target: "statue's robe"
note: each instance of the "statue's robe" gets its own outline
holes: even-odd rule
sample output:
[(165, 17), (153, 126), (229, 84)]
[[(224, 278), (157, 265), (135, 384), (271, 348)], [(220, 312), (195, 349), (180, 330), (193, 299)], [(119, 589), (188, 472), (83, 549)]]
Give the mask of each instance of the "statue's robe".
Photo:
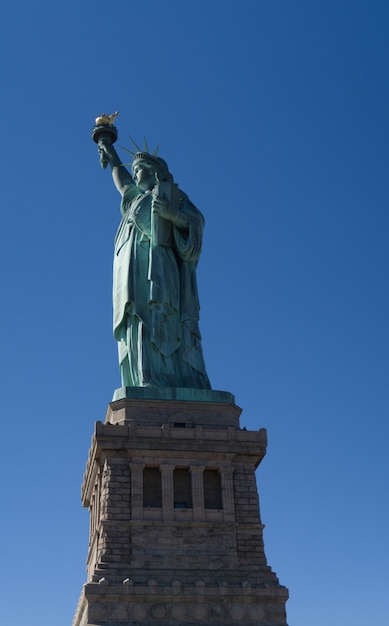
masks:
[(141, 387), (148, 386), (210, 388), (202, 353), (201, 338), (198, 326), (199, 306), (196, 276), (196, 268), (201, 249), (204, 220), (202, 214), (197, 210), (184, 193), (179, 190), (179, 209), (187, 218), (189, 224), (188, 229), (181, 229), (163, 219), (170, 229), (163, 243), (157, 243), (152, 235), (153, 228), (151, 214), (152, 194), (132, 185), (125, 190), (121, 204), (122, 218), (115, 241), (113, 284), (114, 335), (118, 342), (120, 366), (123, 386)]

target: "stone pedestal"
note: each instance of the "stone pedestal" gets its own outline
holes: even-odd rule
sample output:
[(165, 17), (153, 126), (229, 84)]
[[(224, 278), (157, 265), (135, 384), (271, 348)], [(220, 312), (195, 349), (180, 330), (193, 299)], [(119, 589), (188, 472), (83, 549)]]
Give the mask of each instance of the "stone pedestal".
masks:
[(285, 603), (289, 595), (267, 564), (264, 552), (255, 471), (266, 452), (266, 430), (249, 431), (239, 428), (240, 409), (234, 404), (232, 395), (207, 390), (202, 398), (191, 399), (190, 394), (145, 392), (139, 399), (133, 391), (127, 395), (126, 391), (115, 395), (119, 398), (109, 405), (105, 423), (97, 421), (82, 488), (82, 502), (90, 511), (90, 537), (87, 564), (87, 577), (72, 626), (161, 625), (165, 626), (220, 625), (286, 626)]

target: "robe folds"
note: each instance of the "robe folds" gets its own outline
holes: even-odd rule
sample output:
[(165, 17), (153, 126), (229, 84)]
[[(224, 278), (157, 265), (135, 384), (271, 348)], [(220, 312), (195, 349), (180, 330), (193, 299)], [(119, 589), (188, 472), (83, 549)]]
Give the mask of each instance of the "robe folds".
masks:
[[(199, 315), (199, 306), (196, 275), (196, 267), (201, 251), (204, 218), (183, 192), (179, 190), (179, 209), (187, 218), (189, 225), (188, 229), (180, 229), (166, 220), (151, 215), (152, 192), (144, 192), (132, 184), (125, 191), (121, 204), (122, 218), (115, 240), (113, 271), (113, 298), (114, 336), (118, 342), (119, 360), (123, 386), (138, 387), (148, 386), (210, 388), (204, 362), (198, 325)], [(163, 224), (162, 237), (157, 238), (155, 228), (156, 220)]]

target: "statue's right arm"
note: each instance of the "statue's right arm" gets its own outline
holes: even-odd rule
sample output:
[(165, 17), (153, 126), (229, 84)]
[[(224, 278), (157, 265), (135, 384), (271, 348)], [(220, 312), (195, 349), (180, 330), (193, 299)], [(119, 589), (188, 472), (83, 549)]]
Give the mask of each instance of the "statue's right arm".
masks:
[(119, 192), (123, 196), (127, 188), (135, 184), (129, 172), (122, 163), (114, 147), (110, 142), (103, 139), (100, 139), (98, 143), (99, 151), (100, 153), (104, 153), (110, 164), (114, 183)]

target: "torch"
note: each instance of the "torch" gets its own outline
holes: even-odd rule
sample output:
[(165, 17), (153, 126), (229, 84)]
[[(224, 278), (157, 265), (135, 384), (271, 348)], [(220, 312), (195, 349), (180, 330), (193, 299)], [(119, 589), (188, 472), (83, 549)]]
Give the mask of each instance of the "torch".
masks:
[[(117, 128), (114, 125), (114, 121), (118, 114), (117, 110), (114, 114), (108, 115), (105, 113), (100, 116), (96, 118), (95, 125), (92, 131), (92, 138), (99, 146), (99, 141), (102, 139), (108, 140), (111, 145), (117, 140), (118, 134)], [(105, 169), (108, 164), (108, 160), (103, 150), (99, 149), (100, 155), (100, 163), (102, 168)]]

